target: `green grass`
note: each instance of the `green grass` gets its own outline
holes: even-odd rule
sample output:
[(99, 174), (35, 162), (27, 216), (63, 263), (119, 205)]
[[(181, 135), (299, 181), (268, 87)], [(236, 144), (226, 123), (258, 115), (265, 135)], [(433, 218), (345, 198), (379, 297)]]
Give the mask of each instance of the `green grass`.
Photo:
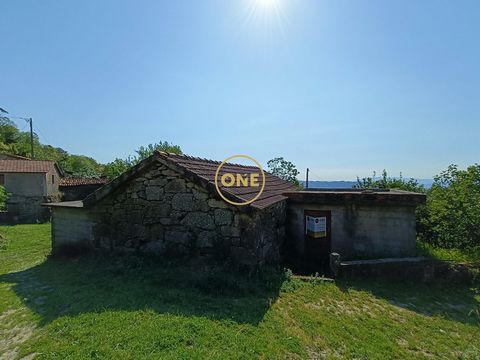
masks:
[(274, 273), (255, 278), (239, 274), (230, 274), (220, 269), (209, 270), (177, 264), (171, 264), (128, 256), (118, 257), (84, 256), (79, 258), (53, 259), (44, 256), (50, 252), (50, 235), (48, 225), (0, 227), (7, 240), (0, 252), (0, 358), (19, 358), (33, 354), (38, 358), (69, 359), (88, 358), (119, 359), (262, 358), (267, 359), (302, 358), (374, 359), (397, 358), (443, 358), (480, 359), (480, 319), (469, 311), (480, 306), (479, 288), (458, 284), (438, 284), (397, 283), (387, 280), (355, 280), (330, 282), (315, 278), (309, 281)]
[(450, 249), (442, 248), (435, 247), (429, 244), (422, 242), (417, 242), (417, 248), (419, 255), (432, 257), (441, 260), (446, 260), (460, 262), (465, 263), (480, 263), (480, 247), (469, 249), (464, 250), (455, 248)]

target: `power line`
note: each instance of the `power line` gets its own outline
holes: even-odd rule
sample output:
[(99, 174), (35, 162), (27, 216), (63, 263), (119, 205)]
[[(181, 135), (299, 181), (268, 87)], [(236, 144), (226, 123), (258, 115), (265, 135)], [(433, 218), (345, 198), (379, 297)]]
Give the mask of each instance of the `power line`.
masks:
[(36, 129), (36, 133), (37, 131), (47, 143), (51, 145), (51, 143), (44, 134), (45, 133), (41, 132), (37, 124), (35, 128)]

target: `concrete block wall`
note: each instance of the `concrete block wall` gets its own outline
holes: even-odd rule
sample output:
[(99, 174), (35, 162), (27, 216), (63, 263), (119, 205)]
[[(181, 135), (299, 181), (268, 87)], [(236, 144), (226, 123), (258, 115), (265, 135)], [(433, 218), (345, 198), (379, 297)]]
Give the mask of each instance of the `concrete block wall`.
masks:
[(88, 210), (81, 208), (62, 208), (56, 207), (52, 213), (52, 245), (53, 253), (55, 254), (66, 251), (78, 249), (84, 249), (93, 247), (92, 224)]
[(415, 206), (409, 206), (353, 205), (328, 205), (289, 203), (287, 217), (287, 226), (288, 240), (291, 246), (300, 255), (304, 255), (304, 210), (318, 210), (331, 211), (331, 251), (341, 254), (342, 259), (361, 259), (387, 257), (401, 257), (415, 255), (416, 227)]

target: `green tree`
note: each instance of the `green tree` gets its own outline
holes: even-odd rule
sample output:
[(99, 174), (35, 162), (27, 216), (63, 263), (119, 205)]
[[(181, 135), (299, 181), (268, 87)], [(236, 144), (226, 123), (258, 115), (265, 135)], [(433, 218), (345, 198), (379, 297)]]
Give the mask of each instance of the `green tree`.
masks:
[(459, 169), (457, 165), (451, 165), (444, 171), (437, 176), (427, 197), (427, 205), (423, 216), (420, 222), (419, 234), (421, 239), (434, 245), (449, 248), (455, 247), (463, 249), (473, 248), (480, 246), (480, 164), (475, 164), (464, 170)]
[(164, 152), (177, 154), (181, 155), (182, 153), (180, 146), (170, 143), (166, 141), (160, 141), (159, 143), (149, 144), (145, 147), (143, 146), (139, 147), (136, 151), (137, 156), (134, 157), (134, 162), (138, 163), (139, 162), (152, 155), (153, 155), (154, 151), (160, 151)]
[(104, 177), (108, 179), (108, 180), (112, 180), (116, 178), (126, 171), (132, 166), (132, 162), (127, 159), (128, 160), (124, 160), (118, 158), (113, 161), (103, 166), (102, 177)]
[(20, 132), (15, 124), (9, 119), (5, 117), (0, 117), (0, 142), (6, 145), (11, 145), (15, 143), (20, 133)]
[(268, 161), (267, 164), (270, 172), (274, 175), (286, 181), (290, 182), (296, 186), (300, 188), (300, 184), (297, 178), (299, 172), (296, 167), (292, 162), (286, 160), (282, 157), (278, 157)]
[(396, 189), (416, 192), (425, 193), (426, 190), (424, 186), (418, 183), (418, 181), (412, 178), (408, 179), (403, 178), (402, 174), (397, 178), (393, 177), (389, 177), (387, 171), (384, 169), (380, 178), (376, 178), (376, 173), (374, 172), (372, 177), (366, 177), (361, 179), (357, 176), (357, 184), (354, 185), (353, 188), (362, 189)]
[(115, 159), (114, 161), (104, 165), (103, 169), (102, 176), (110, 180), (112, 180), (119, 176), (133, 166), (150, 156), (156, 151), (160, 151), (182, 155), (181, 147), (165, 141), (160, 141), (159, 143), (149, 144), (146, 146), (142, 146), (135, 150), (136, 156), (130, 156), (125, 159)]
[(62, 168), (70, 173), (75, 176), (88, 177), (97, 177), (101, 176), (102, 172), (102, 166), (96, 162), (93, 158), (81, 155), (70, 155), (61, 161)]

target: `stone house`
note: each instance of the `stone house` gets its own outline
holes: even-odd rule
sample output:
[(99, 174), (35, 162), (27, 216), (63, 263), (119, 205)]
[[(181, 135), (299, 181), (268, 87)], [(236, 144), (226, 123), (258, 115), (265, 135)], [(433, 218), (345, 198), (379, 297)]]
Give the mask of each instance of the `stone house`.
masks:
[[(156, 152), (153, 156), (140, 163), (113, 181), (99, 188), (83, 200), (48, 204), (52, 209), (52, 238), (54, 254), (69, 249), (94, 248), (112, 251), (137, 251), (170, 256), (183, 256), (220, 259), (249, 267), (259, 267), (297, 258), (304, 263), (323, 264), (331, 252), (338, 252), (343, 259), (398, 257), (415, 255), (415, 207), (425, 202), (425, 195), (397, 190), (362, 190), (348, 189), (340, 190), (296, 191), (292, 185), (266, 172), (265, 189), (259, 198), (245, 206), (232, 205), (219, 196), (214, 181), (219, 162), (198, 158)], [(252, 189), (231, 187), (222, 191), (228, 200), (239, 201), (251, 199)], [(258, 172), (258, 168), (226, 163), (226, 171), (248, 174)]]
[[(208, 257), (227, 260), (235, 264), (253, 267), (279, 262), (281, 250), (285, 237), (285, 221), (287, 197), (281, 194), (292, 189), (292, 185), (270, 174), (266, 173), (266, 186), (260, 197), (249, 205), (235, 206), (221, 199), (216, 190), (214, 180), (219, 162), (186, 156), (158, 152), (129, 170), (118, 178), (100, 188), (82, 201), (48, 204), (52, 209), (52, 237), (54, 254), (70, 248), (83, 247), (105, 249), (115, 251), (140, 251), (158, 255)], [(223, 189), (230, 199), (238, 202), (249, 198), (246, 189)], [(257, 168), (227, 163), (228, 171), (243, 173), (259, 172)]]
[(52, 161), (31, 160), (27, 158), (5, 154), (0, 154), (0, 185), (4, 186), (9, 196), (7, 202), (6, 211), (1, 213), (1, 221), (5, 223), (30, 223), (48, 220), (49, 216), (49, 211), (41, 204), (54, 199), (58, 199), (59, 195), (59, 182), (62, 175), (61, 169)]

